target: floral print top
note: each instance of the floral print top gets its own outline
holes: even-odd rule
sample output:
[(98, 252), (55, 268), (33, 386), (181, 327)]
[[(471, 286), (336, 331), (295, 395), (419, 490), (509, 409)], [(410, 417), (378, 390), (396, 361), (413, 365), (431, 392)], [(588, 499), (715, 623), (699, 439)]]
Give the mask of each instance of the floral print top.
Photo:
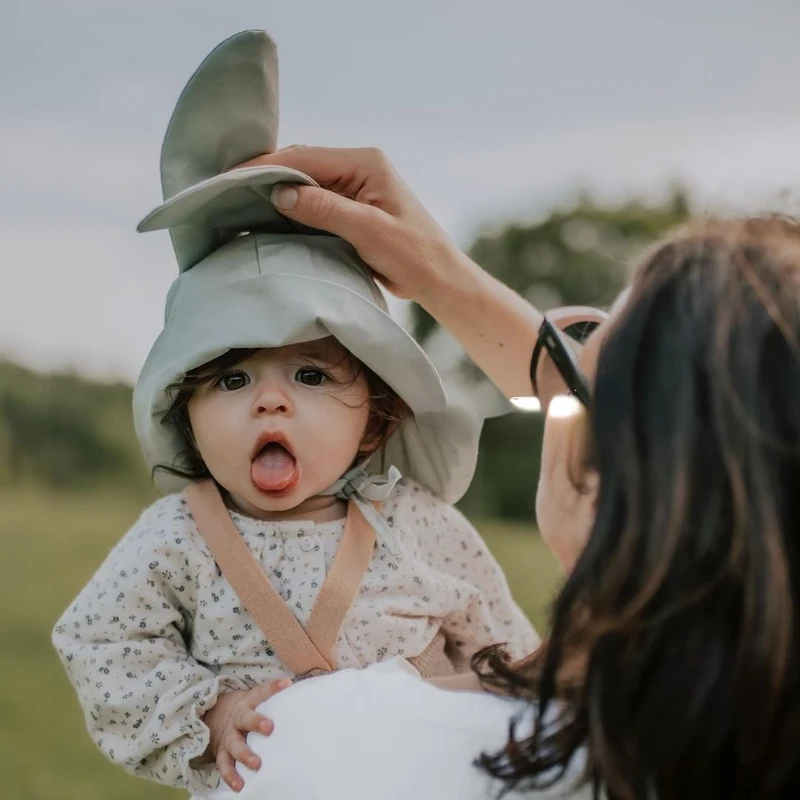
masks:
[[(206, 750), (210, 733), (202, 718), (221, 692), (247, 688), (289, 674), (209, 554), (182, 496), (172, 494), (155, 502), (124, 536), (55, 626), (52, 639), (81, 703), (92, 738), (110, 759), (136, 775), (203, 795), (220, 781), (215, 765), (191, 763)], [(337, 668), (357, 668), (397, 656), (412, 657), (423, 652), (441, 629), (465, 658), (487, 645), (505, 641), (513, 657), (528, 655), (538, 643), (538, 636), (511, 596), (506, 579), (476, 530), (459, 512), (416, 483), (403, 480), (380, 510), (402, 545), (394, 556), (378, 541), (367, 573), (339, 634), (335, 652)], [(345, 522), (259, 521), (231, 511), (230, 517), (271, 582), (301, 624), (305, 625), (343, 533)]]

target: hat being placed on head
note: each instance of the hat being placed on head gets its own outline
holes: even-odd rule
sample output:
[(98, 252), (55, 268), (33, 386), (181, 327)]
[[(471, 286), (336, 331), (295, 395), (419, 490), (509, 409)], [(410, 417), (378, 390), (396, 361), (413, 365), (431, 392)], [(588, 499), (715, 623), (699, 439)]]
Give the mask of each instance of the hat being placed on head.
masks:
[[(314, 183), (309, 177), (292, 170), (265, 166), (223, 172), (237, 163), (275, 149), (277, 134), (277, 61), (274, 43), (263, 31), (247, 31), (225, 41), (206, 58), (184, 89), (168, 127), (162, 150), (161, 169), (165, 202), (141, 221), (139, 231), (170, 229), (180, 273), (168, 294), (164, 327), (145, 363), (133, 394), (135, 427), (149, 468), (175, 465), (189, 444), (177, 429), (163, 420), (172, 400), (167, 389), (195, 368), (234, 348), (278, 347), (332, 336), (394, 389), (414, 413), (391, 436), (381, 457), (372, 459), (365, 469), (378, 474), (393, 465), (447, 501), (454, 502), (464, 494), (473, 476), (483, 418), (509, 409), (498, 391), (478, 401), (466, 376), (445, 383), (424, 351), (388, 313), (383, 295), (352, 247), (341, 239), (294, 224), (277, 213), (270, 201), (270, 189), (276, 182)], [(166, 472), (155, 472), (156, 483), (164, 491), (179, 490), (185, 482)]]

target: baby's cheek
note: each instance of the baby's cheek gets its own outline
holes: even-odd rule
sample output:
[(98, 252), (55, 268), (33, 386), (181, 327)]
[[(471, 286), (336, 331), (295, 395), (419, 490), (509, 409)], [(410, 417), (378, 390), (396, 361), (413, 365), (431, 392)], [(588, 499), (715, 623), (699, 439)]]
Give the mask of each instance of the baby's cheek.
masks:
[(357, 453), (368, 434), (369, 424), (369, 410), (358, 408), (341, 408), (338, 415), (332, 418), (326, 423), (331, 446), (341, 453)]

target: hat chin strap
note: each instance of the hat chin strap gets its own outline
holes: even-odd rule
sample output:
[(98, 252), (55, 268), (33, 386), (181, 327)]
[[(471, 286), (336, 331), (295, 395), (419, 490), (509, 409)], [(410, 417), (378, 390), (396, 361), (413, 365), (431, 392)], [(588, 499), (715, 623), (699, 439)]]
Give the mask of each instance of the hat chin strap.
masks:
[(366, 467), (371, 459), (370, 457), (347, 472), (337, 481), (319, 494), (325, 496), (334, 496), (342, 500), (354, 502), (376, 532), (377, 536), (392, 555), (398, 554), (398, 544), (396, 534), (377, 511), (373, 503), (386, 500), (394, 490), (397, 483), (402, 476), (399, 470), (393, 465), (384, 475), (370, 475), (366, 473)]

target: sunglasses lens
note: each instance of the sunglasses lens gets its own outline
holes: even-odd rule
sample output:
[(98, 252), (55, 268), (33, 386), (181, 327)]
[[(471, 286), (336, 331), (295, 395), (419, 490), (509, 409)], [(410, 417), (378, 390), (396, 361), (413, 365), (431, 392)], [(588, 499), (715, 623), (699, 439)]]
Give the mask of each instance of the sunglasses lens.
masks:
[(600, 322), (596, 321), (584, 321), (572, 324), (563, 329), (564, 333), (577, 342), (582, 344), (595, 329), (599, 326)]

